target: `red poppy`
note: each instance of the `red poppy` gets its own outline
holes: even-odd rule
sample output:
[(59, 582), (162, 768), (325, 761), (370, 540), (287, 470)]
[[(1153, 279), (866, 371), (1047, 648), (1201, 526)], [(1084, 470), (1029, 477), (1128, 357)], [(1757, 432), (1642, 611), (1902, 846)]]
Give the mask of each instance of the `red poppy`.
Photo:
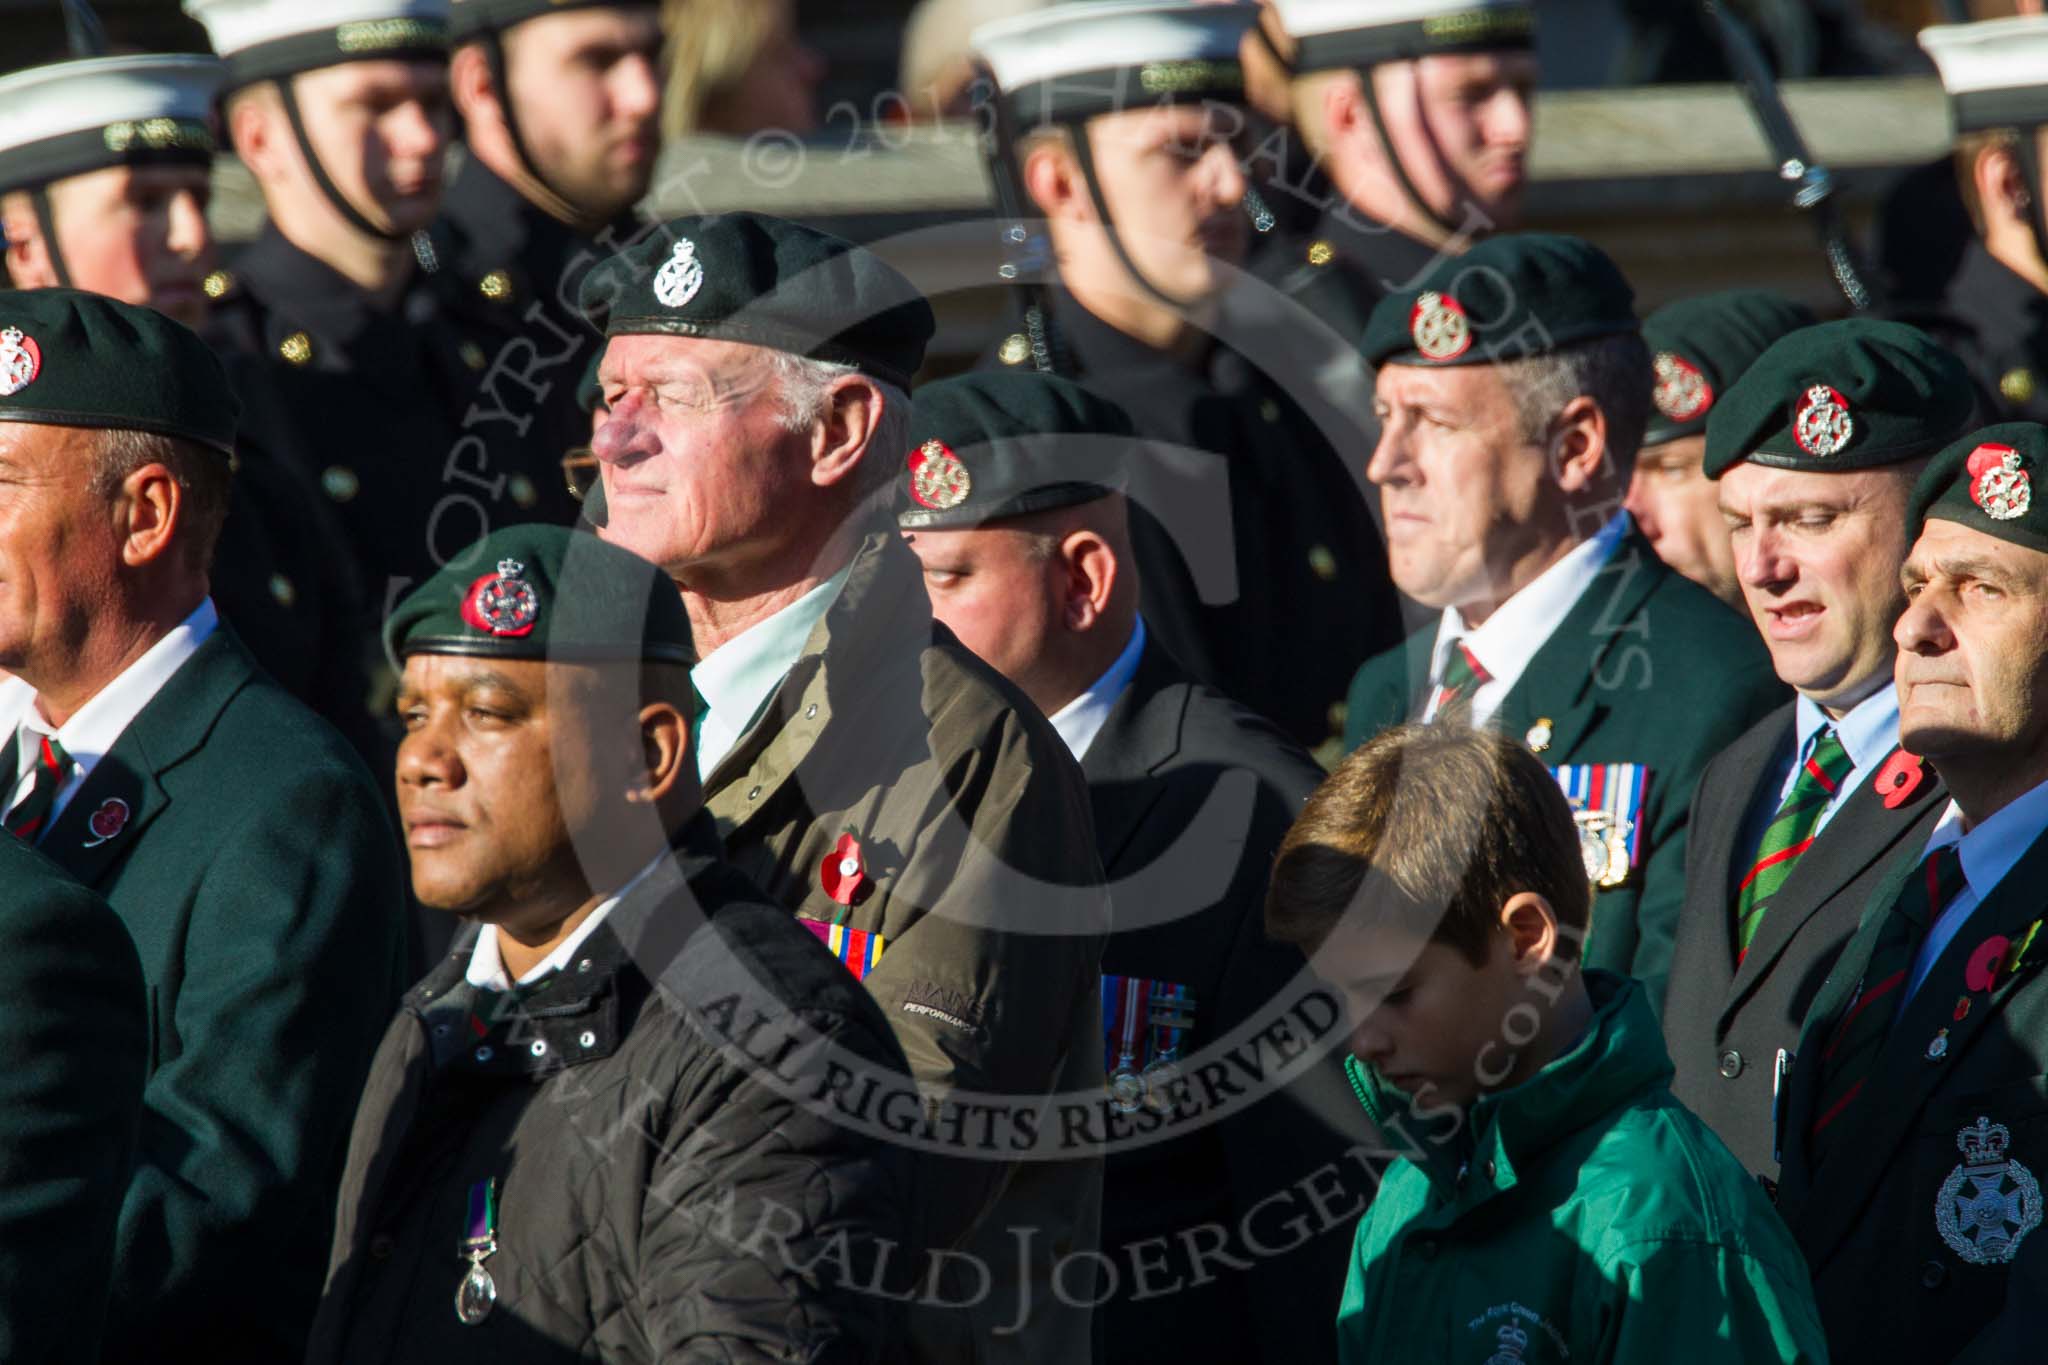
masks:
[(2002, 935), (1994, 935), (1981, 942), (1972, 953), (1966, 969), (1966, 986), (1971, 992), (1988, 991), (1994, 988), (2004, 956), (2010, 946), (2010, 940)]
[(825, 892), (835, 903), (851, 906), (864, 896), (870, 886), (860, 842), (849, 832), (842, 835), (831, 852), (826, 855), (820, 867), (820, 885)]
[(1913, 798), (1923, 786), (1927, 776), (1923, 758), (1902, 749), (1896, 749), (1874, 777), (1875, 788), (1887, 809), (1897, 809)]

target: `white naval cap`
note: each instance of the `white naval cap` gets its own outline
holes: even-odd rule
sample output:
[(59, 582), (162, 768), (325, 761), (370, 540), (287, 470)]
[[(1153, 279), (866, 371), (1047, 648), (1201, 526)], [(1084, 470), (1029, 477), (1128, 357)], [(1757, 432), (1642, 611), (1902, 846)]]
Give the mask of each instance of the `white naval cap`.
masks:
[(354, 60), (419, 58), (446, 59), (451, 0), (184, 0), (183, 10), (206, 28), (212, 47), (227, 63), (226, 88), (234, 89), (259, 81)]
[(114, 165), (171, 162), (209, 165), (217, 148), (210, 111), (222, 78), (222, 63), (209, 55), (137, 54), (86, 58), (30, 68), (0, 78), (0, 186), (0, 190), (38, 188), (65, 177)]
[(1532, 0), (1344, 0), (1269, 0), (1285, 32), (1297, 42), (1293, 67), (1298, 72), (1363, 67), (1438, 53), (1527, 48), (1534, 42), (1535, 16)]
[(1957, 132), (2048, 123), (2048, 16), (2025, 16), (1923, 29), (1919, 35), (1919, 43), (1934, 61), (1953, 108)]
[(984, 25), (974, 31), (971, 42), (1011, 109), (1043, 121), (1065, 121), (1177, 100), (1219, 99), (1238, 103), (1244, 97), (1239, 45), (1260, 12), (1253, 3), (1159, 3), (1153, 0), (1076, 0)]

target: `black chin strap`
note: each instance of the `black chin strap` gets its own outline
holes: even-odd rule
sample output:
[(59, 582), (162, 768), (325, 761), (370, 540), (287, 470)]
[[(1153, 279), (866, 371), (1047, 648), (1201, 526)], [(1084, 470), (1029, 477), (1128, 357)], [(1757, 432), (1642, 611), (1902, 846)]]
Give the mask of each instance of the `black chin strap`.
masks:
[(46, 187), (39, 187), (30, 192), (32, 206), (48, 259), (55, 274), (57, 287), (72, 288), (72, 281), (57, 238), (53, 212)]
[(1108, 209), (1099, 183), (1086, 124), (1076, 121), (1068, 124), (1078, 163), (1095, 209), (1104, 231), (1120, 263), (1148, 294), (1163, 304), (1180, 311), (1192, 310), (1202, 305), (1206, 300), (1177, 298), (1153, 282), (1138, 266), (1128, 251)]
[(553, 185), (541, 171), (527, 146), (516, 111), (507, 73), (507, 65), (500, 32), (488, 29), (480, 38), (487, 66), (495, 88), (512, 152), (521, 170), (551, 203), (542, 206), (553, 216), (571, 223), (582, 221), (585, 216), (572, 201)]
[(1443, 233), (1447, 239), (1456, 239), (1458, 230), (1447, 223), (1430, 208), (1411, 180), (1402, 157), (1391, 137), (1377, 94), (1371, 69), (1363, 69), (1358, 72), (1362, 94), (1376, 131), (1399, 186), (1415, 211), (1427, 222)]
[(390, 243), (401, 243), (410, 240), (411, 233), (392, 231), (373, 224), (346, 197), (329, 177), (320, 158), (310, 143), (295, 92), (295, 77), (285, 75), (275, 82), (291, 129), (301, 153), (323, 195), (351, 226), (368, 236)]

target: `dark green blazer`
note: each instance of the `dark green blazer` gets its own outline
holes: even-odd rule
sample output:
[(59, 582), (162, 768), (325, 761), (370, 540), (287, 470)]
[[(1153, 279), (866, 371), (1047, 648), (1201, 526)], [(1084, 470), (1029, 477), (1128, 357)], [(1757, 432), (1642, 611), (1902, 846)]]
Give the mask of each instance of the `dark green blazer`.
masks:
[(404, 987), (404, 884), (400, 851), (373, 780), (339, 735), (258, 669), (230, 628), (222, 624), (143, 708), (63, 809), (38, 848), (112, 905), (138, 948), (149, 995), (149, 1072), (136, 1166), (121, 1212), (105, 1360), (162, 1360), (170, 1342), (184, 1359), (224, 1362), (299, 1360), (321, 1286), (347, 1130), (376, 1045)]
[[(2043, 1232), (2041, 1179), (2048, 1179), (2048, 974), (2048, 924), (2029, 946), (2015, 971), (1973, 981), (1972, 958), (1995, 936), (2017, 945), (2048, 912), (2048, 833), (2043, 833), (1960, 927), (1902, 1008), (1896, 992), (1870, 1007), (1899, 1010), (1855, 1107), (1838, 1120), (1854, 1126), (1825, 1165), (1815, 1168), (1807, 1141), (1818, 1101), (1820, 1059), (1863, 979), (1880, 927), (1924, 850), (1917, 845), (1897, 856), (1807, 1016), (1782, 1104), (1780, 1210), (1806, 1255), (1832, 1358), (1839, 1361), (2002, 1362), (2039, 1359), (2048, 1284), (2048, 1232)], [(1972, 1170), (1960, 1138), (1983, 1118), (1994, 1139), (1982, 1148), (1997, 1155), (1997, 1168)], [(2008, 1261), (1992, 1235), (2019, 1235)], [(1945, 1232), (1941, 1215), (1956, 1215)]]
[(0, 1360), (23, 1365), (90, 1364), (98, 1359), (122, 1188), (127, 1180), (142, 1103), (146, 1045), (143, 977), (129, 936), (107, 904), (17, 839), (0, 837), (0, 1103)]
[[(1548, 638), (1505, 698), (1492, 723), (1505, 734), (1522, 739), (1545, 720), (1551, 734), (1538, 756), (1549, 766), (1637, 763), (1649, 771), (1637, 832), (1641, 845), (1626, 881), (1595, 894), (1586, 964), (1642, 978), (1653, 1006), (1663, 998), (1685, 886), (1684, 865), (1689, 808), (1701, 772), (1712, 757), (1789, 697), (1752, 625), (1706, 591), (1663, 565), (1645, 540), (1632, 532)], [(1348, 701), (1346, 748), (1421, 714), (1437, 632), (1432, 626), (1360, 668)]]

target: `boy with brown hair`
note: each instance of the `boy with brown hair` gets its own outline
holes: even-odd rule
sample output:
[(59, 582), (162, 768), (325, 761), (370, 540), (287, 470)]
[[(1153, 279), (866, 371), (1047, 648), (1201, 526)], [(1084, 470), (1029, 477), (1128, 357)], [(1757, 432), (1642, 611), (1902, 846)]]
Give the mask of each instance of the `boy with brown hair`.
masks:
[(1268, 932), (1310, 951), (1317, 971), (1346, 994), (1354, 1026), (1347, 1069), (1368, 1116), (1402, 1151), (1359, 1227), (1338, 1324), (1340, 1361), (1498, 1359), (1533, 1362), (1824, 1362), (1827, 1358), (1803, 1261), (1764, 1193), (1706, 1127), (1669, 1095), (1672, 1067), (1644, 992), (1636, 981), (1579, 966), (1592, 898), (1574, 815), (1550, 772), (1522, 746), (1489, 731), (1437, 724), (1392, 728), (1357, 749), (1312, 796), (1280, 848), (1267, 904)]

